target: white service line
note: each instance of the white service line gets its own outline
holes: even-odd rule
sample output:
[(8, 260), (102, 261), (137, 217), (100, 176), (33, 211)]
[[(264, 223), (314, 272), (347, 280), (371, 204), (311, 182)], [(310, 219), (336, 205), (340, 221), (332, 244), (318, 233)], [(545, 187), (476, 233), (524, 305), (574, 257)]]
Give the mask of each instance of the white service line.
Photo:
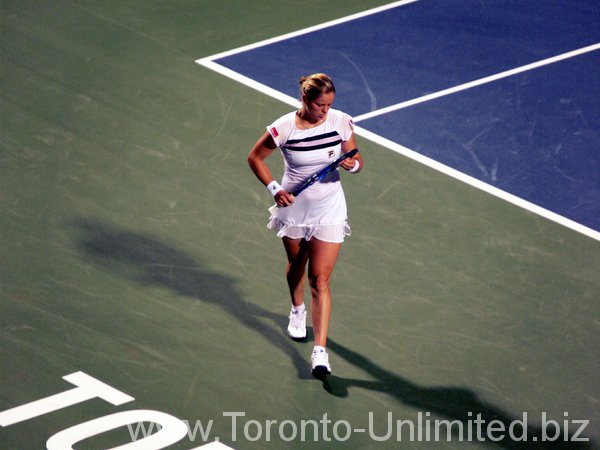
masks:
[(460, 85), (416, 98), (363, 114), (354, 117), (354, 121), (358, 122), (421, 103), (475, 87), (517, 74), (557, 62), (600, 49), (600, 42), (592, 45), (584, 47), (555, 56), (489, 76)]
[(600, 232), (585, 226), (574, 221), (500, 189), (471, 176), (459, 171), (392, 141), (359, 126), (355, 126), (355, 133), (360, 136), (369, 140), (442, 173), (465, 183), (485, 192), (566, 227), (598, 241), (600, 241)]

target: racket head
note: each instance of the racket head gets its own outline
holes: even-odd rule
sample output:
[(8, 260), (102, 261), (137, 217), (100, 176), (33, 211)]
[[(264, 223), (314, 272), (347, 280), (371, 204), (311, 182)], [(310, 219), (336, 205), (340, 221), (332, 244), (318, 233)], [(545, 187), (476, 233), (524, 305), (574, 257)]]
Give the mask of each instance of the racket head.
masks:
[(310, 177), (298, 188), (292, 193), (295, 197), (299, 194), (304, 190), (316, 182), (323, 179), (332, 172), (337, 169), (344, 160), (352, 157), (358, 153), (358, 149), (354, 149), (350, 151), (343, 154), (333, 162)]

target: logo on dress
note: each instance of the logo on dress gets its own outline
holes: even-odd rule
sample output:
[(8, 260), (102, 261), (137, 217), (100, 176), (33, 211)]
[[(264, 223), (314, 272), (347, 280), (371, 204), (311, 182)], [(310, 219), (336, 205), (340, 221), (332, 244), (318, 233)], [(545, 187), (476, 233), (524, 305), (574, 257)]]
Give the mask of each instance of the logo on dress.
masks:
[(328, 157), (331, 158), (334, 156), (334, 152), (333, 150), (329, 150), (328, 153)]
[(272, 127), (271, 130), (272, 135), (273, 135), (276, 139), (279, 135), (275, 127)]

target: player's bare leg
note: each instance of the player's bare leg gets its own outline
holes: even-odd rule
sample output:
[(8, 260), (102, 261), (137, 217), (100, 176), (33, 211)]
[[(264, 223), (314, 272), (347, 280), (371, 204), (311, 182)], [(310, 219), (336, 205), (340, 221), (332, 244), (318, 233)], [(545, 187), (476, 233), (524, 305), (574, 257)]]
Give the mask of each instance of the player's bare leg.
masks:
[(330, 279), (341, 248), (341, 243), (330, 243), (314, 239), (309, 242), (309, 281), (312, 297), (312, 315), (315, 344), (311, 355), (312, 373), (316, 378), (321, 379), (332, 372), (326, 347), (332, 304), (330, 288)]
[(305, 277), (307, 260), (309, 255), (308, 244), (304, 239), (291, 239), (284, 236), (283, 241), (287, 256), (288, 262), (286, 266), (286, 278), (290, 293), (292, 303), (295, 307), (303, 304), (304, 299)]
[(316, 346), (326, 347), (327, 336), (331, 314), (331, 304), (330, 279), (341, 248), (342, 243), (331, 243), (312, 239), (309, 243), (309, 280), (312, 296), (312, 316), (314, 337)]
[(307, 312), (304, 302), (304, 295), (306, 266), (309, 254), (308, 249), (308, 243), (302, 239), (292, 239), (285, 237), (283, 240), (288, 260), (286, 267), (286, 277), (292, 303), (287, 330), (288, 335), (293, 339), (298, 340), (304, 340), (307, 336), (306, 320)]

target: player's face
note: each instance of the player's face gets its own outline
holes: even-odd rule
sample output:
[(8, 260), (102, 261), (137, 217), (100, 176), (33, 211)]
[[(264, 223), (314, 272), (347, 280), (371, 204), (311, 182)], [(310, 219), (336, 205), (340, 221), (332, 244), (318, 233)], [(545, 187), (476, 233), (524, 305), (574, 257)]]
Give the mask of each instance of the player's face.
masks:
[(331, 107), (334, 100), (335, 95), (333, 92), (321, 94), (318, 98), (313, 101), (305, 102), (306, 110), (311, 119), (317, 121), (322, 120), (326, 116), (328, 111)]

